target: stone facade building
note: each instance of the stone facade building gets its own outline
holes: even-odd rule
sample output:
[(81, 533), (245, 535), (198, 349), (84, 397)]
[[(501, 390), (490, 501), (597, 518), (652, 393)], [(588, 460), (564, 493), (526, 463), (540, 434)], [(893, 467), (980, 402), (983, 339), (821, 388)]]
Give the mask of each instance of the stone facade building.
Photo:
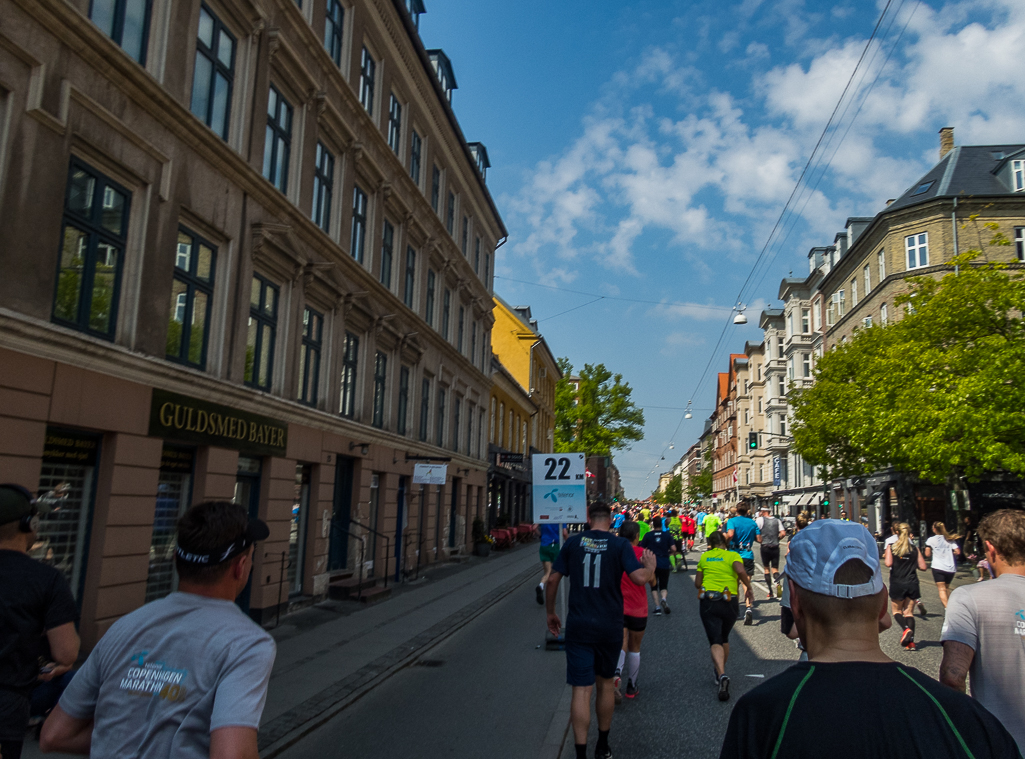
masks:
[[(467, 543), (468, 522), (484, 508), (487, 468), (484, 422), (489, 401), (494, 252), (507, 233), (486, 185), (487, 151), (464, 137), (450, 104), (455, 78), (444, 52), (426, 49), (417, 30), (418, 3), (384, 0), (278, 2), (274, 0), (6, 0), (0, 30), (0, 262), (0, 478), (38, 490), (48, 511), (35, 553), (65, 570), (81, 608), (87, 648), (120, 616), (174, 588), (172, 528), (181, 509), (207, 498), (234, 499), (268, 522), (272, 535), (256, 556), (252, 582), (241, 603), (257, 621), (290, 604), (323, 598), (331, 582), (362, 565), (376, 577), (397, 576), (413, 564), (441, 560)], [(413, 485), (413, 463), (451, 460), (444, 486)]]

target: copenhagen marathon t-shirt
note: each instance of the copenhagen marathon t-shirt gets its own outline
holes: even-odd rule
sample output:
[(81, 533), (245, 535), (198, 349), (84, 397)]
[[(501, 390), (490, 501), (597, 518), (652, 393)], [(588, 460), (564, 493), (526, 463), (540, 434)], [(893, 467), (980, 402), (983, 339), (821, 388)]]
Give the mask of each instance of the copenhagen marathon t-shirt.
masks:
[(754, 520), (745, 516), (737, 516), (728, 520), (726, 524), (726, 533), (733, 529), (734, 535), (730, 542), (729, 548), (737, 552), (744, 559), (754, 559), (752, 547), (759, 532), (758, 528)]
[(630, 574), (643, 567), (629, 542), (606, 531), (590, 530), (571, 536), (564, 544), (552, 570), (570, 579), (570, 586), (565, 635), (567, 641), (586, 643), (604, 643), (621, 640), (623, 627), (623, 600), (621, 581), (623, 573)]
[(761, 545), (764, 547), (778, 547), (780, 542), (779, 535), (781, 528), (780, 521), (776, 518), (771, 516), (764, 518), (759, 530), (762, 538)]
[(997, 717), (1014, 736), (1021, 751), (1025, 753), (1025, 645), (1025, 576), (1004, 573), (993, 580), (955, 588), (949, 599), (941, 635), (941, 641), (957, 641), (972, 648), (976, 652), (969, 671), (971, 695)]
[(926, 541), (926, 545), (931, 549), (932, 555), (931, 568), (935, 570), (946, 572), (956, 572), (956, 567), (953, 550), (957, 545), (954, 541), (949, 541), (941, 535), (933, 535)]
[[(621, 579), (621, 588), (623, 596), (623, 612), (625, 616), (648, 617), (648, 598), (647, 585), (636, 585), (625, 572)], [(639, 561), (644, 549), (639, 546), (634, 546), (633, 551)]]
[(117, 621), (102, 638), (60, 699), (60, 707), (74, 719), (95, 719), (90, 752), (93, 757), (133, 757), (140, 759), (208, 759), (211, 731), (228, 726), (258, 728), (277, 647), (271, 637), (229, 601), (178, 592), (146, 605)]
[(657, 561), (656, 566), (660, 569), (668, 569), (672, 568), (670, 556), (673, 551), (673, 547), (679, 545), (676, 539), (671, 533), (664, 531), (653, 531), (648, 533), (640, 543), (640, 547), (650, 550), (655, 556)]
[[(1010, 733), (976, 700), (943, 685), (910, 666), (894, 663), (851, 662), (837, 663), (800, 662), (740, 697), (732, 712), (719, 759), (768, 759), (773, 756), (788, 759), (863, 759), (867, 757), (897, 757), (904, 759), (973, 758), (978, 759), (1013, 759), (1020, 756)], [(848, 715), (824, 721), (824, 704), (827, 712), (839, 703), (856, 705)]]

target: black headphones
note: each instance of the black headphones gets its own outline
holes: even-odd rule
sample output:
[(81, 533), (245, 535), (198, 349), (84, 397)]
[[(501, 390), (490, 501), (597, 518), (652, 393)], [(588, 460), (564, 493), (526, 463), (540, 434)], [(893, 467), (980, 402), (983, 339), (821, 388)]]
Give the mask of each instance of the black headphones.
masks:
[(20, 532), (25, 533), (33, 533), (38, 531), (40, 522), (39, 512), (36, 506), (36, 499), (31, 492), (22, 486), (14, 484), (2, 484), (0, 487), (12, 490), (23, 496), (31, 505), (31, 509), (28, 513), (21, 517), (18, 523)]

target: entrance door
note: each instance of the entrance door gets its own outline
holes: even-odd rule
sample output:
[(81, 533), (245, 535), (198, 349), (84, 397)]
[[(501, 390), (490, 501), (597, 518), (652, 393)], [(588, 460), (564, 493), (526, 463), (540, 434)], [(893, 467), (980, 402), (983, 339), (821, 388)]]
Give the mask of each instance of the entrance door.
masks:
[(330, 535), (328, 569), (332, 571), (345, 570), (348, 565), (348, 555), (350, 540), (349, 531), (350, 527), (354, 469), (354, 459), (338, 456), (336, 465), (333, 514)]
[(312, 475), (312, 465), (297, 464), (296, 468), (294, 496), (291, 515), (287, 577), (289, 594), (298, 594), (302, 592), (305, 559), (306, 537), (310, 497), (310, 486)]
[[(247, 508), (250, 520), (259, 518), (261, 459), (239, 455), (238, 468), (233, 502)], [(248, 583), (236, 602), (245, 613), (249, 612), (253, 579), (251, 573)]]

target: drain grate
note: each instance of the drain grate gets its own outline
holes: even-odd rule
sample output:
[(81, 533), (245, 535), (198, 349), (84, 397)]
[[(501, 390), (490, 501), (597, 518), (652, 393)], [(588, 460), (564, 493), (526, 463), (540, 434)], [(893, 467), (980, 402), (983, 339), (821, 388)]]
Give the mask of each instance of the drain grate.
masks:
[(429, 659), (420, 659), (413, 663), (413, 666), (426, 667), (432, 667), (434, 668), (443, 666), (445, 662), (441, 660)]

